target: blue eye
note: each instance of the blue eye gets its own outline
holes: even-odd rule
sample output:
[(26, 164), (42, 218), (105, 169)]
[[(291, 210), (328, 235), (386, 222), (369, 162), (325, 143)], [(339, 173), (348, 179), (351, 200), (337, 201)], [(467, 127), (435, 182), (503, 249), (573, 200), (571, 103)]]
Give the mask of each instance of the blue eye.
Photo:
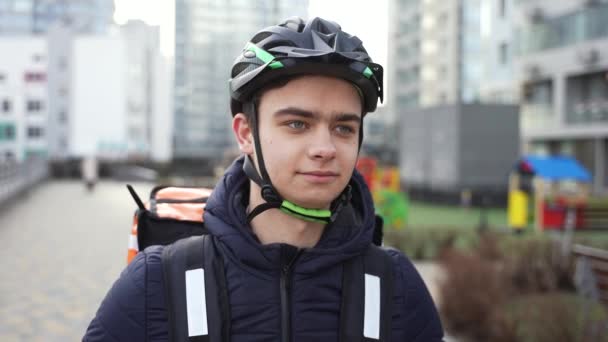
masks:
[(295, 129), (302, 129), (306, 126), (304, 122), (300, 121), (292, 121), (287, 124), (288, 126), (289, 127)]
[(337, 133), (343, 134), (345, 135), (354, 133), (355, 131), (352, 127), (343, 125), (339, 125), (341, 126), (337, 126), (336, 129), (339, 132)]

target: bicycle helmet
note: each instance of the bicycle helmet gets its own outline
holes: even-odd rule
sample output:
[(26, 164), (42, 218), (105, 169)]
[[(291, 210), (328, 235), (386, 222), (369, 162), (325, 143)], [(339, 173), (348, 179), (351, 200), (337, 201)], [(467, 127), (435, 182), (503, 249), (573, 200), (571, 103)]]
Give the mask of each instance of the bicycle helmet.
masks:
[[(301, 75), (312, 75), (319, 74), (343, 79), (353, 84), (361, 96), (363, 112), (362, 116), (376, 109), (378, 100), (383, 101), (383, 67), (372, 62), (360, 39), (343, 31), (337, 23), (319, 18), (314, 18), (308, 21), (293, 16), (280, 24), (262, 29), (245, 46), (242, 52), (236, 59), (232, 67), (229, 83), (232, 116), (243, 111), (251, 121), (253, 138), (260, 172), (256, 169), (250, 157), (245, 157), (244, 170), (248, 177), (261, 187), (262, 198), (267, 202), (253, 209), (248, 216), (249, 221), (262, 212), (272, 208), (278, 208), (286, 213), (304, 220), (327, 223), (332, 221), (340, 210), (350, 199), (350, 184), (332, 204), (330, 210), (304, 208), (282, 198), (273, 186), (265, 167), (258, 131), (257, 104), (254, 95), (274, 81)], [(362, 141), (362, 125), (359, 136), (359, 148)]]

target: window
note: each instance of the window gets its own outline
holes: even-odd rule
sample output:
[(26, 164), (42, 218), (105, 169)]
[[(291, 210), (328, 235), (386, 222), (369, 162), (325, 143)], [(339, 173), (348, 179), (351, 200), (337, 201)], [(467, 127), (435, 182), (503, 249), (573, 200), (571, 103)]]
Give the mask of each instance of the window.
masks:
[(414, 55), (418, 55), (419, 54), (421, 45), (420, 40), (416, 39), (412, 42), (411, 49), (411, 50)]
[(422, 68), (422, 72), (421, 74), (422, 80), (427, 81), (436, 81), (438, 78), (437, 70), (435, 67), (431, 66), (425, 66)]
[(524, 84), (522, 88), (522, 101), (520, 109), (520, 116), (521, 124), (524, 130), (550, 127), (554, 123), (553, 102), (553, 84), (551, 80), (542, 80), (531, 83)]
[(2, 99), (1, 111), (4, 113), (9, 113), (11, 110), (11, 104), (10, 100), (6, 99), (4, 99), (3, 101)]
[(65, 110), (63, 110), (59, 112), (57, 116), (59, 122), (62, 123), (66, 123), (67, 121), (67, 114)]
[(422, 21), (422, 26), (424, 29), (431, 30), (435, 28), (437, 24), (436, 17), (432, 15), (424, 15)]
[(566, 101), (567, 105), (566, 122), (571, 123), (608, 122), (608, 80), (605, 72), (596, 72), (569, 77), (566, 83)]
[(503, 18), (506, 16), (506, 0), (498, 0), (499, 2), (499, 9), (500, 17)]
[(9, 151), (5, 151), (4, 154), (5, 161), (13, 161), (15, 160), (15, 156), (13, 152)]
[(15, 0), (13, 4), (13, 8), (15, 12), (31, 12), (32, 10), (33, 5), (32, 1), (26, 0)]
[(61, 70), (65, 70), (67, 67), (67, 58), (65, 56), (61, 56), (63, 57), (60, 57), (57, 63), (58, 69)]
[(42, 101), (38, 100), (27, 100), (26, 107), (28, 112), (38, 112), (42, 110), (43, 108), (43, 106)]
[(14, 124), (0, 124), (0, 141), (10, 141), (15, 139), (15, 128)]
[(500, 65), (506, 65), (508, 62), (509, 57), (508, 54), (508, 44), (504, 42), (500, 44), (499, 49), (499, 61)]
[(39, 63), (43, 61), (44, 60), (44, 56), (40, 54), (36, 54), (32, 56), (32, 60), (36, 63)]
[(0, 73), (0, 82), (4, 82), (6, 79), (6, 74), (2, 73)]
[(9, 140), (14, 140), (15, 138), (15, 126), (11, 125), (7, 125), (6, 127), (5, 125), (5, 137)]
[(425, 55), (435, 55), (440, 49), (436, 41), (432, 39), (428, 39), (423, 42), (422, 47), (422, 54)]
[(47, 155), (47, 151), (46, 150), (36, 149), (26, 149), (25, 152), (25, 157), (28, 159), (33, 158), (31, 159), (39, 158), (43, 158)]
[(397, 103), (399, 107), (400, 108), (405, 109), (403, 108), (408, 108), (417, 107), (419, 104), (419, 93), (417, 92), (412, 92), (405, 94), (401, 94), (397, 96)]
[(26, 82), (42, 82), (46, 81), (46, 74), (41, 72), (27, 72), (24, 74), (24, 78)]
[(43, 128), (35, 126), (31, 126), (27, 128), (27, 137), (30, 138), (39, 138), (43, 136)]

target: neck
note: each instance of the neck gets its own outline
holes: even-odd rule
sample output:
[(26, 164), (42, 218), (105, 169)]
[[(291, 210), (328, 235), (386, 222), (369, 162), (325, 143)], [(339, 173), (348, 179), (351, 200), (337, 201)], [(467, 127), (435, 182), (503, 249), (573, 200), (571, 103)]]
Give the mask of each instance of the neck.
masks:
[[(320, 239), (326, 224), (307, 221), (291, 216), (278, 209), (269, 209), (256, 216), (251, 222), (251, 226), (254, 233), (258, 238), (262, 244), (283, 243), (291, 245), (300, 248), (310, 248), (315, 246)], [(249, 208), (252, 209), (265, 202), (261, 197), (259, 186), (253, 182), (250, 182)]]

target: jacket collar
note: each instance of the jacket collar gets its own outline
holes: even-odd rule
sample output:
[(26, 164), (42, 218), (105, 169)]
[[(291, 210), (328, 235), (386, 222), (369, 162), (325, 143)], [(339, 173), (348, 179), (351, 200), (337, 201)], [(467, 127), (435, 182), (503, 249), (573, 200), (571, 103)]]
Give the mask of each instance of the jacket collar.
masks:
[[(272, 244), (262, 245), (255, 236), (247, 222), (246, 208), (249, 194), (249, 180), (243, 172), (244, 157), (240, 157), (231, 165), (217, 185), (207, 203), (204, 215), (205, 224), (208, 230), (222, 242), (222, 246), (226, 251), (227, 256), (255, 272), (260, 271), (278, 271), (280, 266), (281, 248), (286, 246), (279, 244)], [(321, 268), (333, 265), (362, 252), (371, 243), (374, 225), (374, 210), (371, 195), (362, 177), (355, 171), (350, 183), (352, 187), (352, 202), (342, 210), (335, 221), (327, 226), (319, 242), (315, 247), (305, 249), (297, 262), (295, 271), (304, 273), (313, 272)]]

